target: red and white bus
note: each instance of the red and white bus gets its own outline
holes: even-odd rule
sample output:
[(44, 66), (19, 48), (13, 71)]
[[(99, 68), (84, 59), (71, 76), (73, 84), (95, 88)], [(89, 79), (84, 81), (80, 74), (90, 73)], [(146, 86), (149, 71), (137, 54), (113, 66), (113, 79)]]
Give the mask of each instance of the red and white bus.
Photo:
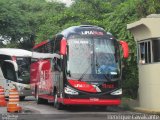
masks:
[[(47, 40), (34, 46), (33, 51), (33, 55), (34, 59), (31, 68), (31, 82), (34, 89), (34, 92), (38, 103), (42, 102), (43, 99), (47, 99), (49, 101), (53, 101), (56, 108), (59, 109), (63, 108), (64, 105), (99, 105), (104, 106), (115, 105), (119, 105), (121, 102), (122, 88), (121, 81), (122, 71), (120, 49), (120, 44), (122, 47), (124, 59), (128, 57), (128, 44), (123, 41), (117, 41), (110, 33), (106, 32), (101, 28), (96, 26), (86, 25), (80, 26), (73, 26), (64, 30), (58, 34), (51, 40)], [(35, 52), (41, 52), (39, 55)], [(45, 56), (46, 52), (48, 55)]]

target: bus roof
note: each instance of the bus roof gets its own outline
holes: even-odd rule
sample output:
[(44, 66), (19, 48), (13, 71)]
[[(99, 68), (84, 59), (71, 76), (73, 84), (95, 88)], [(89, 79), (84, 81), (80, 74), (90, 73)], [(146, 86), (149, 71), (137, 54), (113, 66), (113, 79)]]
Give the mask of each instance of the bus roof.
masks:
[(40, 42), (40, 43), (35, 45), (33, 48), (34, 49), (35, 49), (47, 43), (49, 40), (47, 40)]
[(33, 53), (32, 58), (43, 59), (48, 58), (52, 58), (57, 57), (55, 58), (60, 58), (60, 55), (56, 54), (57, 53), (52, 54), (48, 53), (44, 53), (32, 52)]
[(32, 56), (32, 52), (27, 50), (22, 49), (10, 48), (0, 48), (0, 55), (5, 55), (12, 56), (25, 57), (31, 57)]
[(76, 34), (74, 33), (79, 34), (83, 33), (81, 32), (84, 31), (82, 32), (87, 31), (96, 31), (100, 32), (104, 34), (106, 34), (105, 30), (102, 28), (97, 26), (91, 25), (80, 25), (78, 26), (73, 26), (66, 29), (65, 29), (61, 32), (59, 33), (61, 34), (66, 38), (71, 34)]

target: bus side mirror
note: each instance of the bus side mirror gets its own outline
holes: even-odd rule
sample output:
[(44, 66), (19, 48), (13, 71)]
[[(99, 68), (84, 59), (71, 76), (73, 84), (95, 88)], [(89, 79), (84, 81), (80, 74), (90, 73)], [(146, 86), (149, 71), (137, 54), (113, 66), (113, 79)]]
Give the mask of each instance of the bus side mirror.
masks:
[(123, 52), (123, 56), (124, 58), (128, 58), (129, 54), (129, 50), (128, 43), (124, 41), (120, 40), (122, 41), (119, 41), (119, 42), (122, 47)]
[(4, 78), (12, 81), (17, 81), (17, 78), (16, 71), (18, 71), (18, 66), (15, 61), (8, 60), (4, 60), (2, 66), (1, 64), (2, 71)]
[(18, 70), (18, 66), (16, 62), (11, 60), (6, 60), (4, 61), (13, 65), (15, 71), (17, 72)]
[(61, 41), (60, 46), (60, 54), (62, 55), (66, 55), (66, 48), (67, 42), (65, 38), (64, 37)]

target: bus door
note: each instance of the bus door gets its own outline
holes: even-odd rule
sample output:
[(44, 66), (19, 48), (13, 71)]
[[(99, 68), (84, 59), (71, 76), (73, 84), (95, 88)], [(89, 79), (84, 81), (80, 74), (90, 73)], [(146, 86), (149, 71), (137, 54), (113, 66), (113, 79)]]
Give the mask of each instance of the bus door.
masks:
[(40, 75), (39, 68), (39, 60), (35, 58), (32, 58), (32, 62), (30, 68), (30, 81), (32, 93), (33, 95), (37, 95), (34, 93), (36, 93), (37, 87), (39, 80), (40, 76), (38, 75)]
[(51, 95), (53, 94), (53, 86), (52, 75), (51, 70), (52, 72), (51, 64), (51, 60), (49, 59), (43, 59), (40, 64), (40, 88), (46, 93), (44, 94)]
[(61, 59), (59, 58), (54, 58), (53, 61), (53, 81), (54, 79), (53, 83), (54, 81), (54, 86), (58, 87), (57, 88), (56, 87), (57, 93), (62, 93), (63, 89), (63, 81), (61, 73), (62, 73), (61, 70), (62, 72), (61, 63)]

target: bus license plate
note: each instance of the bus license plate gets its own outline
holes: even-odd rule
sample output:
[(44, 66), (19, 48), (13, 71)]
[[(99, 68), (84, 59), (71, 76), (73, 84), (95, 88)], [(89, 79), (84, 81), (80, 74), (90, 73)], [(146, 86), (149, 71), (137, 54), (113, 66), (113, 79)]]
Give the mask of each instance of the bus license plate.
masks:
[(90, 98), (90, 101), (99, 101), (99, 98)]

